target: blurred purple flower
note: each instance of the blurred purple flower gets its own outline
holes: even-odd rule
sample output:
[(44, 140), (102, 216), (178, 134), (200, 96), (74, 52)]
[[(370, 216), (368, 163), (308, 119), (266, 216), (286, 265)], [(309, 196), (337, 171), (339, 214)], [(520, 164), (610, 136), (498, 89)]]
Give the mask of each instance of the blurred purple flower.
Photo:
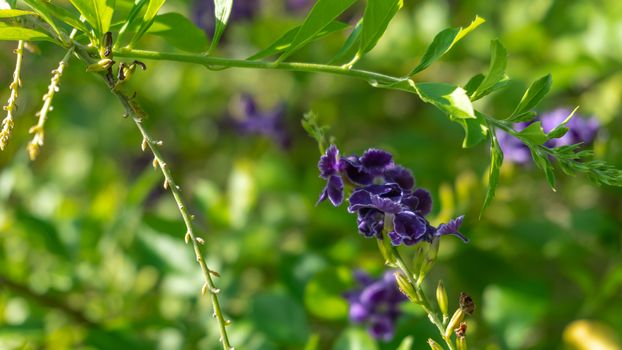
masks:
[[(544, 145), (550, 148), (565, 146), (578, 143), (582, 143), (588, 145), (592, 143), (596, 137), (600, 124), (595, 118), (586, 118), (575, 114), (566, 125), (569, 130), (564, 136), (547, 141)], [(528, 164), (531, 160), (531, 154), (529, 149), (523, 142), (501, 130), (496, 131), (500, 147), (504, 153), (505, 159), (518, 164)], [(533, 121), (541, 121), (544, 132), (547, 133), (551, 131), (565, 120), (569, 116), (572, 110), (564, 108), (559, 108), (543, 114)], [(514, 127), (518, 132), (533, 122), (514, 123)]]
[(285, 115), (285, 107), (282, 103), (270, 111), (259, 111), (254, 100), (250, 95), (245, 94), (240, 96), (237, 105), (235, 116), (230, 118), (230, 122), (235, 130), (242, 135), (262, 135), (272, 139), (276, 143), (285, 149), (290, 146), (290, 137), (287, 131), (284, 119)]
[(401, 313), (398, 305), (408, 299), (400, 292), (395, 279), (394, 271), (387, 271), (380, 279), (375, 280), (365, 273), (361, 271), (355, 271), (355, 277), (359, 285), (357, 289), (348, 292), (344, 295), (350, 304), (349, 311), (349, 316), (351, 321), (356, 324), (365, 324), (368, 328), (369, 333), (376, 339), (387, 341), (391, 340), (394, 334), (395, 324)]
[[(336, 147), (332, 144), (320, 159), (318, 165), (320, 177), (328, 181), (320, 196), (318, 203), (328, 199), (336, 206), (342, 203), (344, 196), (344, 188), (346, 184), (353, 187), (349, 200), (348, 212), (357, 214), (357, 225), (359, 233), (368, 238), (375, 237), (382, 240), (384, 227), (392, 228), (387, 233), (393, 245), (413, 245), (422, 241), (432, 242), (435, 238), (445, 235), (454, 235), (466, 242), (469, 241), (458, 230), (462, 222), (463, 216), (434, 228), (425, 218), (432, 210), (432, 199), (430, 193), (422, 188), (414, 189), (415, 180), (411, 172), (401, 166), (394, 164), (392, 155), (384, 150), (376, 149), (369, 149), (361, 157), (351, 156), (341, 158)], [(385, 220), (388, 216), (392, 220), (391, 225), (385, 225)]]
[(310, 8), (316, 2), (313, 0), (285, 0), (286, 9), (291, 12), (298, 12), (306, 10)]

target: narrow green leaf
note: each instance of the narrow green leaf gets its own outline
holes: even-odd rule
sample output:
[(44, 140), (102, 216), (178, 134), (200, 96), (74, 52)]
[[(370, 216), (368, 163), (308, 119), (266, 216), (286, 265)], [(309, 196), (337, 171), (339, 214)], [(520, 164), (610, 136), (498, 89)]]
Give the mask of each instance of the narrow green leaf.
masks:
[(495, 195), (496, 187), (497, 187), (500, 170), (503, 163), (504, 156), (493, 128), (489, 133), (491, 142), (490, 145), (491, 160), (490, 162), (488, 180), (488, 187), (484, 202), (482, 208), (480, 212), (480, 217), (485, 209), (488, 207)]
[(484, 96), (484, 93), (490, 90), (497, 84), (504, 79), (506, 79), (505, 72), (507, 64), (507, 51), (498, 40), (493, 40), (491, 43), (491, 58), (489, 70), (485, 77), (472, 96), (473, 100), (476, 100)]
[[(221, 37), (228, 22), (233, 4), (233, 0), (213, 0), (214, 4), (215, 12), (214, 10), (215, 20), (215, 29), (214, 34), (210, 48), (210, 51), (216, 47)], [(211, 2), (212, 0), (206, 0)], [(243, 0), (237, 0), (240, 1), (245, 1)]]
[(155, 19), (148, 32), (152, 34), (160, 36), (173, 46), (182, 50), (190, 52), (204, 52), (208, 46), (208, 40), (204, 31), (197, 27), (188, 19), (184, 16), (178, 13), (166, 13), (155, 17)]
[(156, 16), (159, 10), (163, 4), (165, 0), (149, 0), (149, 2), (138, 31), (135, 34), (128, 45), (129, 47), (133, 47), (136, 42), (148, 31), (153, 24)]
[(413, 336), (409, 336), (405, 338), (404, 338), (396, 350), (411, 350), (414, 342)]
[(390, 21), (403, 6), (403, 0), (368, 0), (363, 17), (363, 26), (358, 54), (361, 55), (366, 53), (373, 49), (385, 31)]
[(149, 0), (140, 0), (135, 2), (129, 13), (127, 18), (125, 22), (119, 31), (117, 37), (115, 44), (115, 47), (120, 47), (125, 45), (126, 40), (129, 36), (128, 34), (136, 31), (142, 23), (144, 14), (144, 12), (141, 16), (141, 12)]
[(562, 137), (567, 133), (569, 129), (566, 125), (571, 119), (572, 118), (579, 107), (577, 105), (571, 112), (565, 119), (565, 120), (553, 129), (547, 134), (547, 136), (548, 140)]
[(430, 103), (450, 115), (451, 119), (475, 119), (476, 117), (471, 102), (464, 89), (447, 83), (411, 83), (417, 93), (424, 102)]
[(468, 27), (464, 28), (449, 28), (444, 30), (437, 34), (430, 45), (429, 45), (420, 62), (409, 74), (409, 76), (413, 76), (419, 72), (424, 70), (450, 50), (454, 45), (471, 31), (478, 27), (480, 25), (486, 21), (477, 15), (476, 17)]
[(112, 17), (114, 10), (115, 0), (69, 0), (72, 4), (81, 14), (85, 19), (93, 28), (98, 39), (101, 38), (103, 34), (109, 30)]
[(17, 41), (21, 40), (30, 41), (49, 41), (53, 42), (53, 39), (45, 32), (34, 29), (21, 27), (16, 25), (0, 22), (0, 41)]
[(7, 4), (11, 7), (10, 8), (14, 9), (16, 6), (16, 4), (17, 0), (6, 0)]
[(10, 18), (28, 15), (36, 15), (36, 13), (29, 11), (18, 10), (10, 9), (6, 9), (4, 10), (0, 10), (0, 18)]
[(530, 147), (531, 154), (534, 161), (539, 168), (544, 171), (547, 182), (553, 191), (556, 191), (556, 183), (553, 166), (550, 160), (546, 154), (542, 154), (536, 149)]
[(312, 40), (320, 32), (353, 4), (357, 0), (318, 0), (310, 11), (301, 27), (292, 41), (291, 46), (280, 56), (279, 61), (283, 60)]
[(362, 17), (357, 23), (352, 31), (341, 48), (329, 62), (329, 64), (336, 64), (345, 63), (351, 61), (357, 52), (357, 48), (356, 44), (360, 41), (361, 31), (362, 33), (363, 22)]
[(464, 89), (466, 90), (467, 95), (472, 96), (484, 79), (485, 77), (483, 74), (479, 73), (470, 78), (468, 82), (464, 85)]
[(552, 79), (550, 74), (545, 76), (532, 83), (523, 96), (521, 100), (512, 115), (506, 120), (513, 121), (520, 117), (524, 114), (528, 112), (538, 104), (549, 91), (551, 87), (552, 83)]
[(62, 7), (47, 2), (41, 1), (39, 6), (44, 7), (53, 17), (57, 18), (70, 26), (79, 30), (85, 33), (89, 31), (86, 25), (79, 19), (80, 15), (78, 13), (74, 13)]
[(54, 20), (54, 16), (46, 6), (44, 6), (44, 2), (39, 0), (24, 0), (24, 4), (25, 3), (40, 16), (45, 22), (49, 24), (58, 37), (61, 37), (61, 32), (57, 26)]
[[(290, 47), (293, 40), (300, 27), (298, 26), (288, 31), (266, 48), (249, 57), (248, 60), (256, 60), (277, 54), (284, 51)], [(328, 35), (348, 28), (349, 24), (338, 21), (334, 21), (317, 34), (312, 40), (316, 40)]]
[(518, 137), (523, 141), (530, 144), (535, 145), (541, 145), (548, 141), (548, 138), (542, 127), (541, 121), (536, 121), (517, 133), (516, 137)]

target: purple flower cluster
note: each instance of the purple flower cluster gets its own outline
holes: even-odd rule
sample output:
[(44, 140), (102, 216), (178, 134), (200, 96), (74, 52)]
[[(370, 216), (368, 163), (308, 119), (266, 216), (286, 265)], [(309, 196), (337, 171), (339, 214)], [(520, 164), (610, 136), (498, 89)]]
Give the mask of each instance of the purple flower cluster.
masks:
[[(586, 118), (575, 115), (566, 125), (569, 130), (564, 136), (546, 141), (545, 146), (551, 148), (570, 145), (578, 143), (589, 144), (593, 142), (600, 126), (598, 121), (594, 118)], [(528, 146), (517, 138), (498, 129), (496, 133), (498, 138), (499, 144), (504, 154), (505, 159), (518, 164), (528, 164), (531, 160), (531, 154)], [(544, 132), (548, 133), (563, 122), (570, 114), (571, 110), (564, 108), (559, 108), (550, 112), (542, 114), (536, 121), (541, 121)], [(535, 121), (529, 122), (514, 123), (514, 128), (518, 131), (522, 130)]]
[[(432, 211), (432, 199), (430, 193), (422, 188), (415, 189), (415, 180), (411, 172), (403, 167), (394, 163), (392, 155), (385, 151), (377, 149), (369, 149), (361, 157), (353, 156), (341, 157), (336, 146), (331, 145), (320, 159), (318, 165), (320, 176), (328, 182), (320, 195), (319, 202), (329, 199), (334, 206), (338, 206), (344, 201), (344, 188), (346, 184), (352, 187), (353, 191), (349, 198), (348, 212), (357, 214), (358, 231), (364, 236), (383, 239), (383, 229), (388, 229), (388, 236), (395, 247), (401, 244), (409, 246), (422, 241), (431, 242), (434, 238), (444, 235), (455, 235), (465, 242), (469, 241), (458, 230), (463, 220), (463, 215), (446, 224), (442, 224), (437, 228), (432, 226), (425, 217)], [(391, 220), (387, 224), (384, 220)]]
[(291, 143), (291, 139), (286, 127), (285, 120), (285, 107), (282, 103), (270, 111), (259, 111), (255, 102), (252, 96), (245, 94), (240, 96), (235, 107), (235, 117), (231, 117), (229, 122), (238, 133), (242, 135), (261, 135), (270, 138), (276, 143), (285, 149), (289, 147)]
[(350, 304), (349, 315), (351, 321), (357, 324), (367, 324), (369, 333), (375, 338), (387, 341), (393, 337), (395, 324), (400, 315), (399, 304), (407, 299), (398, 288), (393, 271), (387, 271), (380, 280), (375, 280), (365, 273), (361, 271), (355, 271), (355, 277), (360, 286), (358, 289), (345, 293), (345, 297)]

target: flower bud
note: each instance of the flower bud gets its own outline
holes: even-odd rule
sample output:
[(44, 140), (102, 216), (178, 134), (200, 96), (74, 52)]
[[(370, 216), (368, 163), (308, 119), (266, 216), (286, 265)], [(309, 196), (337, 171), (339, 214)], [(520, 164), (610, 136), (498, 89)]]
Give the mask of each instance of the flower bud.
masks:
[(443, 348), (437, 343), (432, 339), (430, 337), (427, 341), (431, 349), (432, 350), (443, 350)]
[(446, 291), (443, 283), (442, 280), (439, 280), (438, 285), (436, 291), (436, 296), (439, 307), (444, 319), (448, 318), (447, 317), (448, 309), (448, 303)]
[(413, 286), (401, 272), (395, 272), (395, 276), (398, 287), (402, 293), (406, 296), (414, 303), (419, 304), (419, 299)]
[(464, 337), (457, 337), (456, 346), (457, 344), (457, 350), (467, 350), (466, 337), (462, 336)]
[(112, 66), (112, 65), (116, 62), (109, 58), (105, 58), (100, 60), (96, 63), (92, 64), (87, 67), (87, 72), (97, 72), (106, 70)]
[(452, 333), (454, 329), (458, 327), (459, 323), (463, 320), (465, 315), (462, 309), (458, 308), (452, 317), (448, 324), (444, 335), (445, 337), (449, 337)]

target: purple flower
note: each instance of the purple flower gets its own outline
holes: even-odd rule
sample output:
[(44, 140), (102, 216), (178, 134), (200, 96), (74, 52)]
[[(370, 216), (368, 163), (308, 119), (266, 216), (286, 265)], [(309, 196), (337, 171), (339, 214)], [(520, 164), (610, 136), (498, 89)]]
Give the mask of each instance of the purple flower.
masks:
[(286, 129), (284, 120), (285, 114), (285, 106), (282, 104), (271, 110), (262, 112), (258, 110), (255, 101), (250, 95), (244, 94), (239, 99), (235, 115), (230, 121), (235, 129), (242, 135), (262, 135), (270, 138), (284, 149), (290, 147), (290, 136)]
[(464, 216), (459, 216), (448, 223), (439, 225), (439, 227), (433, 233), (433, 237), (439, 237), (445, 235), (452, 235), (456, 236), (462, 240), (463, 242), (468, 243), (468, 239), (458, 231), (463, 221)]
[(355, 276), (360, 286), (356, 289), (345, 293), (345, 298), (350, 302), (349, 315), (351, 321), (356, 324), (365, 324), (368, 328), (369, 333), (375, 338), (381, 340), (388, 341), (393, 337), (395, 324), (401, 313), (399, 309), (399, 304), (408, 299), (400, 292), (395, 280), (394, 271), (386, 271), (382, 278), (375, 280), (365, 273), (361, 271), (356, 271)]
[(286, 0), (285, 3), (286, 5), (286, 9), (291, 12), (296, 12), (303, 11), (309, 8), (314, 4), (314, 0)]
[[(565, 126), (569, 129), (564, 136), (546, 141), (545, 146), (551, 148), (570, 145), (578, 143), (582, 143), (587, 145), (593, 143), (599, 128), (599, 122), (594, 118), (585, 118), (575, 114)], [(531, 160), (531, 154), (529, 148), (521, 141), (517, 138), (508, 134), (498, 129), (496, 132), (500, 146), (504, 154), (504, 158), (512, 162), (519, 164), (528, 164)], [(564, 108), (559, 108), (543, 114), (534, 121), (540, 120), (545, 133), (548, 133), (562, 123), (570, 114), (571, 110)], [(515, 130), (520, 131), (532, 123), (529, 122), (522, 122), (514, 124)]]
[(320, 159), (318, 163), (318, 167), (320, 171), (320, 177), (328, 181), (318, 200), (318, 204), (328, 198), (334, 206), (338, 206), (343, 202), (344, 194), (344, 184), (341, 175), (342, 166), (343, 164), (339, 156), (339, 151), (335, 145), (331, 145)]

